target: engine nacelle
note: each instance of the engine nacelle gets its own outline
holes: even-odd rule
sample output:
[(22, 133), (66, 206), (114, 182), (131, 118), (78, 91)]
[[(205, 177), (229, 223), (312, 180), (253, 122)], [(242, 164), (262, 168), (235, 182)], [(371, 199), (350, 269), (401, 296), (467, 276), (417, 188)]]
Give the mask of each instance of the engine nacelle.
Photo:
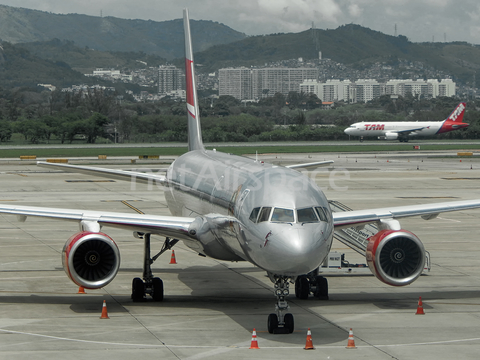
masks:
[(384, 136), (386, 140), (394, 140), (398, 139), (398, 133), (387, 133), (389, 132), (385, 133), (385, 136)]
[(425, 250), (423, 245), (416, 235), (406, 230), (381, 230), (376, 234), (369, 238), (366, 254), (366, 259), (369, 267), (373, 274), (380, 280), (388, 285), (397, 286), (402, 286), (410, 284), (420, 276), (424, 268), (425, 262)]
[(88, 289), (95, 289), (103, 287), (110, 283), (114, 278), (119, 270), (120, 262), (120, 255), (118, 247), (112, 239), (106, 234), (99, 232), (82, 231), (71, 236), (67, 241), (64, 247), (62, 255), (62, 260), (64, 269), (70, 279), (76, 284)]

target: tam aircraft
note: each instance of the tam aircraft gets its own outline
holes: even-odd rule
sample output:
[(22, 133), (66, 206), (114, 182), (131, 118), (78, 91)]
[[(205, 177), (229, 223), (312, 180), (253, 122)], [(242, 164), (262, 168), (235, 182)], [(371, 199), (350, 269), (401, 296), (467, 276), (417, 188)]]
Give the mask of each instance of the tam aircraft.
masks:
[[(371, 271), (380, 281), (393, 286), (408, 285), (417, 279), (424, 268), (425, 250), (419, 238), (409, 231), (402, 229), (399, 221), (405, 217), (420, 216), (428, 221), (443, 212), (480, 208), (480, 199), (333, 213), (324, 193), (311, 179), (297, 170), (326, 164), (325, 162), (301, 164), (284, 167), (257, 161), (253, 159), (204, 149), (202, 139), (196, 90), (188, 10), (184, 10), (188, 123), (188, 151), (173, 162), (164, 174), (39, 162), (40, 166), (122, 180), (162, 184), (165, 188), (165, 197), (172, 215), (138, 214), (93, 210), (4, 205), (0, 203), (0, 213), (15, 214), (21, 222), (32, 216), (68, 221), (78, 224), (80, 229), (66, 241), (62, 254), (63, 266), (67, 275), (76, 285), (91, 289), (103, 288), (114, 279), (120, 267), (120, 252), (113, 239), (103, 231), (107, 228), (118, 228), (133, 232), (135, 238), (142, 239), (144, 248), (143, 275), (132, 280), (132, 301), (144, 301), (149, 294), (156, 302), (164, 299), (163, 281), (152, 273), (152, 264), (160, 255), (180, 241), (200, 255), (227, 261), (247, 261), (264, 270), (273, 284), (273, 291), (276, 298), (275, 311), (268, 316), (267, 323), (269, 333), (292, 333), (294, 329), (294, 316), (288, 312), (289, 307), (286, 299), (290, 292), (290, 284), (295, 284), (295, 295), (305, 300), (311, 294), (318, 298), (328, 297), (327, 279), (319, 275), (319, 267), (328, 255), (332, 245), (334, 231), (345, 228), (376, 224), (379, 231), (369, 239), (365, 255)], [(163, 237), (164, 241), (161, 252), (151, 258), (151, 235)]]
[(377, 123), (371, 122), (362, 122), (354, 123), (343, 131), (348, 135), (355, 136), (359, 136), (362, 141), (364, 137), (376, 137), (380, 139), (393, 140), (398, 140), (401, 142), (408, 142), (410, 137), (417, 136), (431, 136), (456, 130), (468, 127), (470, 125), (463, 122), (463, 119), (465, 111), (466, 103), (462, 102), (455, 109), (444, 121), (401, 122), (381, 122)]

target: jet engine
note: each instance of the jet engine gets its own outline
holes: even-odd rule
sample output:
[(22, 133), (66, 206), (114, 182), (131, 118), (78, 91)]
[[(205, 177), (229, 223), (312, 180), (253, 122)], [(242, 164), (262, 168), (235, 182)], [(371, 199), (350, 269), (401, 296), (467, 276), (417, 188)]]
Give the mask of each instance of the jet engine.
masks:
[(62, 255), (62, 260), (64, 269), (70, 279), (76, 284), (85, 288), (91, 289), (95, 289), (103, 287), (110, 283), (116, 275), (119, 269), (120, 263), (120, 255), (118, 247), (112, 239), (106, 234), (99, 232), (82, 231), (71, 236), (67, 241), (64, 247)]
[(416, 235), (406, 230), (382, 230), (368, 239), (366, 257), (368, 265), (373, 274), (380, 280), (388, 285), (397, 286), (402, 286), (410, 284), (418, 278), (424, 269), (425, 259), (425, 250), (423, 245)]
[(388, 140), (396, 140), (398, 137), (398, 133), (387, 133), (389, 132), (385, 133), (385, 139)]

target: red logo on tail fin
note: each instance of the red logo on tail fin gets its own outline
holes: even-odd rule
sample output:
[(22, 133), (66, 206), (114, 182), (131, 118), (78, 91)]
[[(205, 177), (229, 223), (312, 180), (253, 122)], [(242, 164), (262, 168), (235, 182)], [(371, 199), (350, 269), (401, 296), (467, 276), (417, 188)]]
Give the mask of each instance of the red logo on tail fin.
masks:
[(449, 121), (457, 122), (461, 123), (463, 121), (463, 117), (465, 110), (466, 103), (460, 103), (456, 108), (450, 115), (447, 119)]

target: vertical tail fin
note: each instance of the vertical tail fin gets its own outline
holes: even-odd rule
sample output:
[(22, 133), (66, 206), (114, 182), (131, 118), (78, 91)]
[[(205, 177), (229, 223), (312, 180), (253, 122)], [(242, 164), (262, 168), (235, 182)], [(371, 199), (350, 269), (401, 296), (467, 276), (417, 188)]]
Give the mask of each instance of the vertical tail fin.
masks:
[(447, 121), (455, 122), (458, 123), (462, 123), (465, 111), (466, 103), (464, 102), (460, 103), (459, 103), (455, 109), (449, 116), (447, 119)]
[(187, 115), (188, 117), (188, 151), (197, 150), (204, 150), (202, 139), (197, 94), (195, 80), (195, 76), (193, 59), (193, 55), (188, 9), (184, 9), (184, 22), (185, 44), (185, 64), (186, 86)]

